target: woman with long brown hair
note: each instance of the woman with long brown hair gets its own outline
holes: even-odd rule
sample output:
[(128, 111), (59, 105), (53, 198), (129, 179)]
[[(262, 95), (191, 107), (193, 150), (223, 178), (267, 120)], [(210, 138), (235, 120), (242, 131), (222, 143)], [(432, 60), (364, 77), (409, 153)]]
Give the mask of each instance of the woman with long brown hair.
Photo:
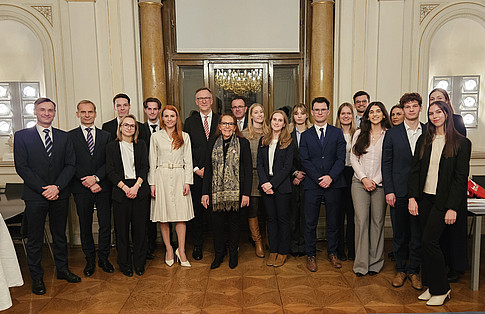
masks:
[(288, 129), (288, 119), (285, 113), (281, 110), (275, 110), (270, 117), (270, 127), (268, 132), (260, 139), (260, 143), (258, 149), (258, 160), (257, 164), (259, 181), (259, 185), (263, 193), (263, 199), (267, 216), (268, 237), (270, 249), (270, 255), (266, 265), (277, 267), (282, 266), (285, 262), (289, 252), (290, 238), (290, 224), (289, 215), (291, 192), (290, 174), (293, 161), (293, 146), (291, 135)]
[(238, 264), (238, 249), (240, 232), (239, 215), (241, 208), (249, 205), (252, 182), (252, 166), (250, 146), (248, 140), (243, 137), (238, 128), (235, 116), (231, 114), (222, 114), (218, 123), (218, 130), (210, 141), (207, 153), (203, 182), (201, 203), (206, 209), (211, 207), (212, 225), (215, 254), (214, 260), (211, 265), (211, 269), (219, 268), (225, 255), (224, 223), (228, 223), (229, 243), (229, 267), (233, 270)]
[(248, 210), (248, 219), (251, 235), (255, 245), (255, 252), (257, 257), (264, 258), (264, 253), (261, 234), (260, 232), (258, 216), (258, 212), (261, 207), (261, 194), (258, 188), (259, 184), (256, 165), (257, 165), (257, 152), (259, 140), (263, 135), (267, 131), (268, 127), (265, 121), (265, 115), (263, 106), (259, 103), (255, 103), (250, 106), (249, 110), (247, 127), (242, 132), (243, 136), (249, 141), (251, 150), (253, 173), (253, 180), (250, 203)]
[[(355, 259), (355, 238), (354, 209), (352, 201), (351, 189), (352, 179), (354, 172), (350, 162), (350, 156), (352, 153), (352, 138), (356, 130), (356, 123), (353, 105), (347, 102), (343, 102), (338, 109), (336, 119), (335, 126), (342, 129), (346, 143), (346, 152), (345, 167), (343, 173), (346, 185), (342, 190), (341, 205), (339, 215), (339, 232), (337, 257), (342, 261)], [(347, 221), (346, 229), (344, 228), (345, 224), (345, 217)], [(347, 248), (347, 253), (345, 252), (345, 248)]]
[[(422, 242), (423, 257), (422, 268), (422, 283), (429, 288), (417, 298), (427, 301), (427, 305), (442, 305), (450, 295), (451, 289), (448, 281), (444, 255), (440, 247), (440, 237), (447, 226), (455, 224), (459, 219), (466, 219), (467, 213), (462, 204), (466, 198), (467, 184), (471, 151), (471, 142), (456, 131), (449, 106), (444, 101), (436, 101), (428, 107), (428, 123), (425, 133), (421, 135), (417, 142), (408, 185), (409, 207), (410, 214), (419, 216), (423, 233)], [(463, 237), (460, 241), (466, 242), (466, 232)]]
[(355, 230), (355, 245), (356, 253), (353, 270), (357, 277), (361, 277), (367, 274), (375, 275), (381, 271), (384, 263), (384, 225), (386, 205), (384, 191), (382, 184), (381, 162), (383, 141), (386, 130), (391, 127), (387, 110), (382, 102), (373, 102), (368, 105), (363, 115), (360, 127), (354, 134), (352, 152), (350, 159), (354, 174), (351, 189), (354, 208)]
[[(152, 200), (150, 220), (154, 222), (160, 222), (161, 233), (166, 249), (165, 262), (168, 266), (172, 266), (174, 262), (174, 255), (180, 261), (181, 265), (187, 267), (191, 266), (186, 256), (185, 251), (186, 222), (194, 217), (194, 213), (190, 190), (190, 185), (193, 184), (191, 143), (189, 135), (182, 131), (181, 121), (177, 108), (170, 105), (165, 105), (160, 114), (160, 131), (154, 133), (151, 137), (149, 154), (150, 168), (148, 179), (150, 185)], [(176, 223), (176, 230), (178, 241), (178, 247), (174, 253), (170, 240), (170, 232), (169, 225), (170, 221)]]

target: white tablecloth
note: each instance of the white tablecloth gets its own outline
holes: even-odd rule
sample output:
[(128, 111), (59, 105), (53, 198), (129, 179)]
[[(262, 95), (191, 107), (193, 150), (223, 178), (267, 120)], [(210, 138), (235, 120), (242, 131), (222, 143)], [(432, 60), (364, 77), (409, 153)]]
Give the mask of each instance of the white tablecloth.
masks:
[(7, 309), (12, 306), (12, 303), (10, 295), (9, 287), (19, 286), (23, 285), (23, 281), (15, 250), (8, 230), (1, 214), (0, 215), (0, 311)]

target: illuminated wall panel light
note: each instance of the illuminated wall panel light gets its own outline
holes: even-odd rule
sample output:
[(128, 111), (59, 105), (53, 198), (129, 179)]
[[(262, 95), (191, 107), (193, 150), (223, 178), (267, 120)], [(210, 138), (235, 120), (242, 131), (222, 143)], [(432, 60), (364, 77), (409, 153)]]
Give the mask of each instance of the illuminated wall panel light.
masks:
[(8, 134), (10, 133), (12, 128), (11, 127), (11, 121), (3, 120), (1, 121), (0, 122), (0, 134)]
[(461, 112), (461, 114), (463, 118), (464, 123), (466, 127), (473, 127), (477, 126), (477, 117), (476, 112)]
[(24, 102), (24, 112), (25, 114), (33, 116), (34, 114), (34, 109), (35, 107), (33, 102)]
[(464, 95), (462, 99), (462, 105), (463, 109), (471, 110), (472, 109), (477, 109), (477, 101), (475, 96), (468, 96)]
[(0, 85), (0, 98), (7, 98), (8, 100), (9, 96), (9, 92), (8, 85), (7, 86), (3, 85), (4, 86)]
[(0, 105), (0, 116), (7, 116), (11, 115), (11, 108), (9, 103), (1, 102)]
[(476, 79), (472, 78), (464, 78), (463, 81), (463, 90), (466, 92), (472, 92), (477, 91), (478, 84)]
[(37, 92), (37, 90), (31, 86), (27, 86), (23, 88), (22, 92), (24, 97), (32, 98), (36, 96)]

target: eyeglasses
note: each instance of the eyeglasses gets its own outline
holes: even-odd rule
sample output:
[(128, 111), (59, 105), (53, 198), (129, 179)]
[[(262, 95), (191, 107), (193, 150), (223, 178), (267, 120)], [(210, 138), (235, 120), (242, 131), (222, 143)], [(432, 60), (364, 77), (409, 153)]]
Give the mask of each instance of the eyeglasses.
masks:
[(200, 102), (204, 101), (208, 101), (212, 99), (212, 97), (197, 97), (196, 100)]
[(246, 106), (235, 106), (231, 108), (234, 110), (242, 109)]
[(137, 126), (134, 124), (129, 124), (126, 123), (122, 124), (123, 127), (128, 128), (134, 128)]
[(237, 124), (233, 122), (220, 122), (219, 124), (222, 126), (227, 127), (234, 126)]
[(321, 113), (323, 113), (329, 109), (312, 109), (312, 111), (313, 111), (320, 114)]

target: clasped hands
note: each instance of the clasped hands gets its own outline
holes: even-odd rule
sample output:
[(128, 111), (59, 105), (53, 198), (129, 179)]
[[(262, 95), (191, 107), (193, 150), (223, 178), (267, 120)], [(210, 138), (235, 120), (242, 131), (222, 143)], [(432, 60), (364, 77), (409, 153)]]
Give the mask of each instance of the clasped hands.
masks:
[[(202, 195), (201, 199), (201, 203), (207, 210), (209, 203), (209, 195), (205, 194), (207, 195)], [(243, 195), (241, 199), (241, 203), (240, 208), (245, 207), (249, 205), (249, 196), (245, 195)]]
[(91, 192), (96, 193), (100, 192), (102, 189), (98, 183), (97, 184), (96, 179), (94, 175), (90, 175), (92, 176), (86, 176), (82, 178), (81, 177), (81, 181), (82, 185), (91, 190)]
[[(444, 220), (446, 225), (450, 225), (456, 223), (457, 213), (456, 211), (452, 209), (448, 209), (445, 214)], [(414, 216), (420, 215), (419, 214), (418, 209), (418, 205), (415, 199), (416, 198), (410, 198), (408, 204), (408, 209), (410, 214)]]

